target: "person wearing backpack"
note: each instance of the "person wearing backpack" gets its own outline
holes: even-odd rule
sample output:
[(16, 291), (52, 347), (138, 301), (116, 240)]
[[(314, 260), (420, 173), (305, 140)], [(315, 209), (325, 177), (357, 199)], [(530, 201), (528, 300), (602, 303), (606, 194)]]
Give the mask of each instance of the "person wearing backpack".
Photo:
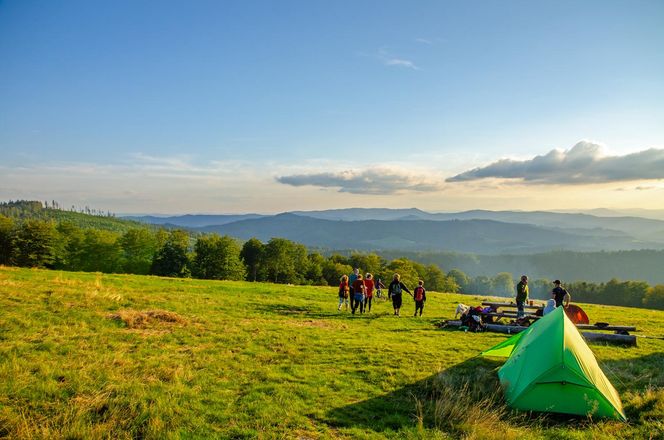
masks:
[(414, 290), (413, 294), (413, 298), (415, 302), (415, 311), (414, 316), (416, 316), (419, 308), (419, 316), (422, 316), (423, 309), (426, 298), (426, 291), (423, 286), (424, 282), (423, 280), (419, 280), (418, 285)]
[(354, 289), (354, 285), (356, 280), (357, 280), (359, 273), (360, 273), (359, 268), (355, 268), (353, 272), (354, 273), (351, 273), (349, 277), (349, 281), (350, 293), (349, 291), (350, 299), (350, 303), (351, 309), (353, 309), (355, 300)]
[(394, 316), (400, 316), (400, 309), (402, 305), (402, 292), (405, 291), (412, 295), (408, 289), (400, 280), (400, 275), (395, 273), (393, 279), (388, 288), (388, 294), (392, 299), (394, 311)]
[(385, 286), (382, 282), (381, 278), (377, 278), (375, 281), (376, 296), (379, 298), (382, 298), (382, 289), (386, 288), (385, 287)]
[(351, 306), (352, 314), (355, 314), (356, 309), (359, 308), (361, 314), (364, 313), (364, 309), (365, 289), (364, 281), (361, 274), (357, 274), (357, 278), (353, 283), (354, 301)]
[(345, 302), (345, 309), (348, 310), (349, 304), (349, 295), (350, 289), (347, 275), (342, 275), (340, 282), (338, 295), (339, 297), (338, 311), (340, 311)]

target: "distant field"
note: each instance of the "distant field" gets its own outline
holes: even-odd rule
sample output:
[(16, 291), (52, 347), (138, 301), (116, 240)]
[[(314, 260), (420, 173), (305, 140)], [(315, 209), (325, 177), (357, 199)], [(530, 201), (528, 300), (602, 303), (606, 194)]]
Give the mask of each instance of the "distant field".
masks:
[(389, 303), (378, 301), (371, 314), (356, 316), (336, 311), (337, 298), (335, 288), (294, 286), (34, 270), (0, 267), (0, 437), (9, 438), (416, 438), (436, 439), (609, 438), (664, 438), (664, 341), (653, 336), (664, 336), (664, 312), (593, 305), (583, 305), (592, 320), (637, 325), (640, 336), (637, 348), (591, 345), (606, 374), (620, 393), (630, 422), (626, 423), (554, 416), (530, 415), (510, 411), (502, 402), (495, 372), (501, 363), (474, 356), (503, 339), (507, 336), (438, 329), (434, 324), (453, 315), (456, 302), (480, 303), (481, 297), (431, 293), (422, 318), (411, 318), (412, 301), (407, 301), (401, 318), (392, 317)]

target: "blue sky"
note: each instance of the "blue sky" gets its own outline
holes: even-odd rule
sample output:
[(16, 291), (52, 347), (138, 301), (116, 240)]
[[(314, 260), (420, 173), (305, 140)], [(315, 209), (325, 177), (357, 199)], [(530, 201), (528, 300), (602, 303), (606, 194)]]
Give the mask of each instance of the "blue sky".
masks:
[(545, 202), (550, 208), (611, 207), (654, 207), (652, 200), (664, 195), (664, 175), (644, 169), (647, 181), (603, 171), (601, 178), (565, 185), (565, 180), (497, 174), (479, 179), (450, 179), (505, 158), (522, 163), (556, 149), (569, 152), (582, 139), (601, 146), (600, 154), (589, 148), (589, 161), (598, 166), (643, 166), (620, 158), (654, 148), (644, 167), (662, 160), (664, 144), (664, 5), (662, 1), (466, 1), (462, 2), (326, 1), (191, 1), (22, 1), (0, 1), (0, 198), (58, 199), (67, 204), (89, 204), (122, 212), (267, 212), (359, 206), (417, 206), (429, 210), (543, 208), (542, 197), (555, 187), (561, 199)]

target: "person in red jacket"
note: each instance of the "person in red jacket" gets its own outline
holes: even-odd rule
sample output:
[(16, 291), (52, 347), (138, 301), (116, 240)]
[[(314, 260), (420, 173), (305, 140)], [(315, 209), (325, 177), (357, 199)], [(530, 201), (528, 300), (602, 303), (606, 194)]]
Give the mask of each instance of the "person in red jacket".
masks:
[(413, 298), (415, 302), (415, 311), (414, 316), (418, 316), (417, 315), (419, 309), (419, 316), (422, 316), (423, 309), (426, 298), (426, 291), (423, 285), (424, 285), (423, 280), (419, 280), (418, 285), (413, 292)]
[(365, 292), (365, 303), (364, 305), (365, 311), (370, 312), (371, 310), (374, 287), (375, 287), (373, 277), (371, 273), (367, 273), (364, 280)]
[(347, 275), (343, 275), (340, 281), (339, 290), (338, 294), (339, 298), (338, 310), (340, 311), (345, 302), (345, 309), (348, 310), (349, 302), (349, 295), (350, 289)]
[(358, 308), (360, 309), (360, 313), (364, 313), (364, 308), (365, 290), (364, 281), (361, 274), (358, 274), (356, 280), (352, 284), (354, 295), (355, 302), (351, 306), (352, 314), (355, 314), (356, 309)]

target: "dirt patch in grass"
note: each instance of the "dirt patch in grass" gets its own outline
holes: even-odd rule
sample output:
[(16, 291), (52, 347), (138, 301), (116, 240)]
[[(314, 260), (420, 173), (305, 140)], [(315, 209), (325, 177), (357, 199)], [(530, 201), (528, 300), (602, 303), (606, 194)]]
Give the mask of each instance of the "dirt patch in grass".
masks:
[(183, 325), (187, 324), (187, 320), (174, 312), (162, 310), (138, 311), (129, 309), (119, 311), (115, 313), (107, 315), (107, 318), (117, 321), (123, 322), (126, 327), (130, 329), (145, 329), (164, 326)]
[(303, 321), (291, 321), (287, 324), (297, 327), (307, 327), (330, 328), (340, 328), (338, 327), (344, 328), (348, 327), (342, 324), (340, 326), (338, 323), (329, 321), (319, 320), (307, 320)]

